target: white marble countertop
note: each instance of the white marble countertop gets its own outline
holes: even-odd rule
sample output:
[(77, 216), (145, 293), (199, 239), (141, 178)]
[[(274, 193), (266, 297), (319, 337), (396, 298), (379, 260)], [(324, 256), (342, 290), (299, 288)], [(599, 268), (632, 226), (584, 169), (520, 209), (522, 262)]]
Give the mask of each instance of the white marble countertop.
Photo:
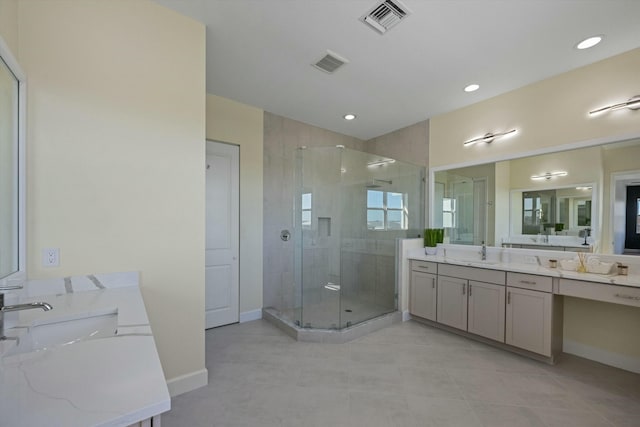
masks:
[[(113, 275), (88, 276), (33, 282), (27, 285), (20, 302), (44, 301), (52, 305), (53, 309), (47, 312), (34, 309), (19, 312), (16, 327), (4, 330), (8, 337), (24, 335), (32, 325), (101, 314), (117, 312), (117, 331), (114, 336), (80, 341), (20, 354), (4, 354), (0, 360), (0, 426), (126, 426), (170, 410), (170, 398), (137, 280), (137, 273), (127, 274), (118, 273)], [(11, 339), (2, 342), (0, 353), (3, 354), (17, 342)]]
[[(625, 286), (632, 287), (640, 287), (640, 274), (618, 275), (605, 275), (563, 270), (559, 268), (548, 268), (548, 259), (561, 257), (556, 253), (546, 253), (539, 251), (540, 255), (528, 255), (525, 250), (488, 248), (489, 252), (487, 261), (481, 261), (479, 256), (475, 256), (475, 252), (468, 251), (451, 256), (426, 255), (423, 249), (410, 250), (408, 259), (465, 266), (546, 276)], [(570, 253), (563, 253), (565, 258), (571, 257)], [(517, 257), (512, 254), (523, 254)]]

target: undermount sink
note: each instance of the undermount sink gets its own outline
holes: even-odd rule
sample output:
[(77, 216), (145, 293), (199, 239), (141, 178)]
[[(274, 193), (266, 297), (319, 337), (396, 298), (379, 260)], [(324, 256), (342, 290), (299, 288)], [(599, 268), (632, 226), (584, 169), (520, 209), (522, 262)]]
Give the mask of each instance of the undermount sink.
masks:
[(458, 263), (473, 264), (494, 265), (500, 263), (497, 261), (490, 260), (470, 259), (466, 259), (448, 258), (449, 261)]
[(71, 345), (78, 342), (115, 336), (117, 332), (118, 318), (118, 312), (116, 308), (87, 314), (67, 316), (55, 318), (43, 318), (36, 321), (28, 328), (28, 332), (17, 339), (16, 345), (8, 349), (4, 356), (32, 352), (60, 346)]

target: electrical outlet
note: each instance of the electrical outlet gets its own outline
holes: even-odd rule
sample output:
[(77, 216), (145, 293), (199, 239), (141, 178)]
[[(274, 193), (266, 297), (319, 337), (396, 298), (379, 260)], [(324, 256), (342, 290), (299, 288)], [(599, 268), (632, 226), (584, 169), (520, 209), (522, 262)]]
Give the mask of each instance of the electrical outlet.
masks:
[(42, 251), (42, 263), (43, 267), (59, 267), (59, 248), (44, 248)]

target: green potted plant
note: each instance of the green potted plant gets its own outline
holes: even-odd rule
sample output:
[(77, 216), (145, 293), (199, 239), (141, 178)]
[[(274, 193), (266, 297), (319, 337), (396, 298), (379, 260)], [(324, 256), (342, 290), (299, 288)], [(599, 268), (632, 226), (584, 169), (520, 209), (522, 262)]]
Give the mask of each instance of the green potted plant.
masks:
[(444, 229), (440, 228), (428, 228), (424, 230), (424, 241), (425, 253), (428, 255), (435, 255), (437, 251), (436, 248), (438, 243), (442, 243), (444, 236)]

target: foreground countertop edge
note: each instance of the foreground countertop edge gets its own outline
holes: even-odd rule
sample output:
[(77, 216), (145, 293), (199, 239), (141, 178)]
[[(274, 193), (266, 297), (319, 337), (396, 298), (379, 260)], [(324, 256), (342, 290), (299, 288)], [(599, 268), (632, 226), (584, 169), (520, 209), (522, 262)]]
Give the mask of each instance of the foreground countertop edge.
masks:
[[(70, 293), (48, 295), (38, 292), (37, 299), (49, 302), (55, 307), (50, 311), (31, 310), (21, 312), (16, 331), (23, 332), (27, 327), (40, 319), (63, 317), (80, 313), (100, 312), (107, 308), (117, 307), (118, 313), (118, 331), (125, 330), (124, 335), (92, 340), (59, 348), (52, 348), (38, 352), (2, 357), (0, 368), (4, 372), (0, 380), (0, 396), (12, 396), (2, 404), (5, 421), (14, 419), (25, 425), (31, 425), (30, 420), (37, 422), (45, 417), (60, 425), (126, 426), (145, 420), (170, 410), (171, 400), (140, 290), (136, 279), (131, 284), (115, 283), (113, 288), (105, 279), (104, 288)], [(47, 396), (30, 383), (29, 376), (41, 372), (71, 372), (66, 370), (72, 370), (74, 378), (94, 378), (98, 375), (101, 389), (120, 390), (127, 399), (121, 411), (114, 407), (98, 411), (73, 405), (61, 405), (58, 401), (72, 402), (82, 384), (74, 384), (74, 388), (66, 390), (54, 381), (47, 383), (46, 378), (38, 384), (38, 388), (55, 389), (55, 395)], [(146, 384), (139, 384), (139, 389), (131, 390), (131, 378), (126, 369), (105, 371), (100, 368), (115, 360), (125, 364), (127, 360), (145, 370), (140, 376), (148, 380)], [(64, 366), (67, 355), (92, 362), (87, 364), (69, 362)], [(91, 390), (97, 386), (93, 383), (84, 384), (84, 397), (92, 394)], [(102, 401), (91, 401), (88, 406), (101, 408)], [(27, 296), (23, 301), (34, 300), (33, 296)], [(42, 399), (47, 400), (46, 408), (42, 404)], [(14, 412), (15, 418), (6, 412)], [(55, 413), (55, 408), (59, 408), (59, 413)], [(145, 360), (132, 360), (137, 357)], [(96, 373), (103, 370), (104, 374)]]
[(536, 264), (529, 264), (513, 263), (472, 261), (462, 260), (434, 255), (425, 255), (409, 253), (408, 260), (426, 261), (443, 264), (448, 264), (503, 271), (561, 278), (562, 279), (578, 280), (603, 284), (640, 288), (640, 277), (631, 275), (627, 276), (615, 275), (602, 275), (590, 273), (580, 273), (562, 270), (558, 268), (553, 268), (543, 267)]

